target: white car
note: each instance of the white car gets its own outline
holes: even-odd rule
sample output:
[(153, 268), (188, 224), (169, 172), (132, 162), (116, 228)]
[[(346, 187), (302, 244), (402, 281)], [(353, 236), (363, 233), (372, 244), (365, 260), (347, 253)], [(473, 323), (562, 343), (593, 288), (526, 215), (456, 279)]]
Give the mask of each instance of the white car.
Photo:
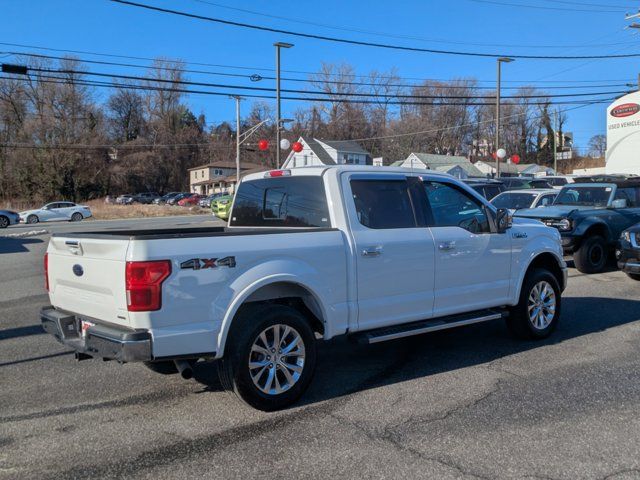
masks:
[(192, 363), (202, 358), (215, 359), (222, 385), (256, 408), (266, 410), (282, 409), (299, 398), (310, 383), (316, 362), (327, 361), (324, 353), (316, 358), (316, 341), (346, 335), (368, 344), (503, 318), (514, 335), (537, 340), (550, 336), (558, 321), (567, 274), (558, 230), (536, 220), (514, 219), (455, 178), (428, 170), (350, 166), (299, 168), (256, 173), (243, 178), (233, 201), (228, 227), (121, 230), (87, 234), (59, 233), (51, 237), (44, 263), (50, 305), (41, 310), (43, 328), (76, 352), (76, 359), (101, 358), (143, 363), (160, 373), (180, 372), (185, 379), (192, 376)]
[(60, 221), (79, 221), (92, 216), (90, 208), (86, 206), (80, 205), (70, 202), (53, 202), (43, 206), (42, 208), (20, 212), (20, 219), (22, 223), (34, 224), (39, 222)]
[(548, 206), (552, 204), (560, 191), (553, 189), (530, 189), (528, 190), (515, 190), (503, 192), (492, 199), (491, 202), (496, 208), (503, 208), (508, 209), (511, 213), (521, 209), (528, 209)]

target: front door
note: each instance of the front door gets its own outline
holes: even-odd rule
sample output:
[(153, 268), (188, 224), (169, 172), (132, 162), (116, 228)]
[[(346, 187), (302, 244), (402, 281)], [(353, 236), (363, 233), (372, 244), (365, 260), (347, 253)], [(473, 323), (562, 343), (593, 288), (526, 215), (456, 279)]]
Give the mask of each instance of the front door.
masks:
[(434, 243), (422, 213), (416, 214), (412, 190), (413, 181), (402, 174), (375, 175), (355, 174), (351, 175), (345, 174), (343, 178), (343, 187), (355, 254), (355, 270), (358, 310), (358, 329), (363, 330), (419, 320), (431, 317), (433, 310), (434, 266)]
[(511, 237), (508, 233), (498, 234), (489, 216), (487, 205), (459, 186), (444, 180), (424, 180), (424, 186), (431, 214), (430, 223), (435, 245), (435, 292), (434, 315), (439, 316), (465, 312), (506, 304), (509, 298), (511, 267)]

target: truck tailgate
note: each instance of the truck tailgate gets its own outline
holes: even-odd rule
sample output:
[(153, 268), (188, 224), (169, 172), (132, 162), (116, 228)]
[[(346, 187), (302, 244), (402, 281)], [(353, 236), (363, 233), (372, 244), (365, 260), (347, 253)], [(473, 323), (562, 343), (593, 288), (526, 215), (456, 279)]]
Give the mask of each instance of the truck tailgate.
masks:
[(53, 236), (48, 247), (48, 272), (51, 304), (56, 308), (75, 313), (79, 313), (87, 317), (125, 326), (129, 326), (125, 287), (125, 273), (126, 257), (129, 241), (125, 239), (79, 238), (66, 238), (62, 236)]

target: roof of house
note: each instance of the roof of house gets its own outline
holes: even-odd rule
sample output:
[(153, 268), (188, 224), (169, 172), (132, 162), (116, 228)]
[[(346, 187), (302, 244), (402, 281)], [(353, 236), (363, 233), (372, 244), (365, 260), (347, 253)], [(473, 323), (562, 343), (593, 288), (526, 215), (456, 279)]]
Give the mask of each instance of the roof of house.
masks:
[[(412, 155), (419, 159), (424, 164), (431, 169), (439, 171), (447, 171), (456, 166), (460, 166), (469, 176), (476, 177), (482, 177), (483, 173), (469, 161), (466, 157), (460, 156), (441, 155), (435, 154), (418, 153), (412, 152)], [(406, 160), (394, 162), (394, 166), (403, 164)]]
[(307, 139), (301, 138), (309, 147), (316, 156), (323, 164), (330, 165), (334, 165), (337, 163), (333, 159), (316, 139)]
[(358, 153), (363, 154), (370, 155), (368, 151), (364, 150), (363, 147), (356, 142), (351, 140), (326, 140), (319, 140), (319, 142), (330, 147), (339, 151), (351, 153)]
[[(202, 169), (207, 168), (217, 168), (236, 169), (236, 163), (234, 159), (229, 161), (218, 161), (203, 165), (197, 166), (187, 170), (190, 171)], [(247, 169), (259, 167), (260, 165), (248, 162), (241, 162), (241, 170), (245, 170)]]

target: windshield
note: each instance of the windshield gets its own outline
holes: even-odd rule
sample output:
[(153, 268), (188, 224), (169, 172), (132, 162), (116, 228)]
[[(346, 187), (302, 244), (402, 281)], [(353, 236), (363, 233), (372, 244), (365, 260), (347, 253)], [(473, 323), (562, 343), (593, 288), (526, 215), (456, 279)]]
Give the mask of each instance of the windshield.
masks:
[(536, 197), (536, 194), (524, 193), (503, 193), (494, 198), (491, 202), (496, 208), (517, 209), (523, 209), (530, 208)]
[(608, 186), (576, 187), (571, 186), (573, 187), (564, 187), (559, 194), (554, 203), (554, 205), (569, 205), (586, 206), (603, 207), (607, 206), (612, 192), (612, 187)]

